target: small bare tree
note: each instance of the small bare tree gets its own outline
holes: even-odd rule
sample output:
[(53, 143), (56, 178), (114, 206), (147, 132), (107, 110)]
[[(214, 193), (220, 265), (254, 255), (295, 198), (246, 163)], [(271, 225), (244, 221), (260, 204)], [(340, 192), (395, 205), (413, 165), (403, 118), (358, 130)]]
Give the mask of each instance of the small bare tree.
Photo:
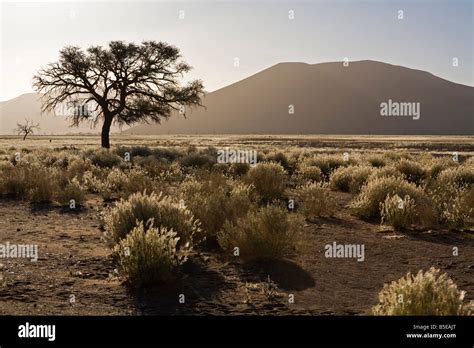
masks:
[(39, 130), (40, 129), (39, 124), (32, 123), (34, 122), (25, 118), (25, 123), (21, 124), (22, 123), (17, 123), (17, 127), (14, 131), (19, 135), (23, 135), (23, 139), (24, 141), (29, 134), (33, 135), (35, 130)]

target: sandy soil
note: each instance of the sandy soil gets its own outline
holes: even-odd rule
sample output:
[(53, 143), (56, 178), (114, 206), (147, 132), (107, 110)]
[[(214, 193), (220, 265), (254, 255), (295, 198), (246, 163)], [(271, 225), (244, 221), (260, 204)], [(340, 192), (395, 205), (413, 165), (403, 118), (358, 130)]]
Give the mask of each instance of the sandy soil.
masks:
[[(436, 266), (449, 274), (460, 288), (467, 291), (467, 300), (474, 299), (474, 236), (472, 232), (440, 231), (411, 232), (407, 234), (390, 231), (381, 231), (379, 225), (362, 221), (350, 215), (346, 205), (350, 198), (349, 194), (333, 192), (333, 197), (339, 206), (338, 212), (334, 218), (318, 220), (307, 224), (302, 232), (297, 252), (286, 260), (269, 264), (256, 263), (245, 266), (235, 258), (211, 251), (193, 254), (184, 270), (183, 279), (174, 285), (141, 292), (131, 292), (115, 277), (110, 251), (101, 240), (102, 233), (97, 217), (97, 208), (104, 204), (96, 197), (90, 196), (86, 205), (80, 212), (71, 212), (58, 207), (35, 206), (14, 201), (0, 200), (0, 243), (38, 244), (40, 257), (37, 262), (21, 259), (0, 259), (0, 314), (129, 315), (152, 314), (251, 314), (267, 315), (304, 314), (328, 314), (361, 315), (369, 313), (384, 282), (396, 280), (407, 272)], [(334, 259), (324, 257), (324, 245), (334, 243), (365, 244), (365, 262), (358, 262), (354, 259)], [(178, 303), (179, 294), (185, 294), (185, 304)], [(459, 247), (459, 256), (452, 256), (453, 247)], [(288, 301), (290, 293), (294, 295), (294, 304)], [(76, 302), (71, 303), (72, 294)]]

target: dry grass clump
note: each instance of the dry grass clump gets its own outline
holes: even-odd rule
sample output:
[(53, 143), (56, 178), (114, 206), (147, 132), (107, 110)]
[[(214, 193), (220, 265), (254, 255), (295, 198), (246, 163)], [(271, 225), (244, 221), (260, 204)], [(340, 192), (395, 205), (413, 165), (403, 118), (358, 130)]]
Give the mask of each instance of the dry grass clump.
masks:
[(374, 167), (378, 168), (383, 167), (387, 164), (387, 160), (383, 155), (379, 154), (372, 154), (367, 156), (366, 155), (365, 160), (373, 167)]
[(265, 157), (265, 161), (278, 163), (287, 171), (291, 173), (293, 169), (290, 165), (287, 156), (281, 152), (274, 152), (267, 154)]
[(154, 148), (150, 151), (152, 151), (152, 156), (159, 160), (165, 160), (168, 162), (172, 162), (178, 159), (182, 154), (180, 150), (175, 148)]
[(158, 159), (153, 156), (142, 157), (138, 156), (132, 159), (134, 167), (138, 167), (144, 170), (149, 177), (154, 178), (158, 177), (169, 168), (171, 164), (164, 159)]
[(450, 184), (455, 185), (459, 187), (470, 186), (474, 185), (474, 166), (469, 166), (464, 165), (444, 170), (439, 173), (437, 180), (441, 185)]
[(457, 167), (459, 164), (450, 157), (443, 157), (439, 158), (435, 158), (425, 164), (426, 171), (427, 171), (429, 178), (433, 180), (437, 179), (438, 175), (443, 171), (450, 168)]
[(127, 154), (131, 157), (131, 161), (135, 157), (139, 157), (137, 156), (144, 157), (151, 156), (153, 152), (152, 151), (149, 147), (145, 146), (135, 146), (127, 147), (123, 146), (119, 146), (113, 150), (114, 153), (124, 159)]
[(282, 197), (287, 184), (288, 176), (283, 167), (279, 164), (270, 162), (271, 163), (259, 163), (251, 168), (244, 178), (244, 182), (245, 182), (254, 186), (258, 195), (266, 202), (276, 199), (280, 199)]
[(14, 166), (5, 166), (0, 173), (0, 194), (7, 195), (17, 199), (26, 199), (35, 203), (40, 203), (51, 202), (57, 189), (57, 185), (55, 181), (55, 171), (52, 169), (44, 167), (38, 164), (30, 164), (25, 162), (21, 162)]
[(146, 228), (142, 220), (138, 226), (134, 227), (130, 233), (115, 246), (114, 251), (117, 262), (117, 268), (120, 275), (125, 278), (127, 282), (131, 287), (140, 288), (146, 286), (163, 283), (168, 283), (175, 280), (180, 267), (187, 259), (189, 247), (178, 247), (179, 239), (178, 234), (171, 229), (154, 227), (152, 223), (148, 223)]
[(11, 164), (2, 166), (1, 174), (0, 179), (0, 193), (3, 195), (9, 195), (15, 198), (21, 199), (26, 198), (27, 193), (29, 189), (29, 183), (28, 179), (32, 173), (27, 165), (16, 165)]
[(189, 180), (183, 183), (180, 188), (186, 206), (201, 223), (202, 231), (206, 239), (214, 240), (226, 221), (234, 222), (239, 218), (246, 215), (253, 204), (254, 197), (253, 188), (237, 181), (231, 180), (226, 180), (224, 177), (214, 174), (206, 180)]
[(440, 270), (432, 267), (427, 272), (419, 271), (415, 276), (410, 272), (405, 276), (396, 281), (384, 285), (383, 289), (379, 292), (379, 303), (371, 309), (374, 315), (394, 315), (405, 316), (418, 315), (422, 316), (429, 315), (437, 316), (456, 315), (471, 315), (474, 311), (474, 302), (464, 303), (465, 291), (460, 291), (455, 284), (446, 273), (440, 275)]
[(405, 178), (408, 182), (413, 183), (417, 185), (421, 185), (423, 181), (426, 177), (426, 173), (424, 168), (418, 163), (414, 161), (405, 159), (402, 159), (396, 163), (396, 169), (403, 174)]
[(350, 159), (345, 162), (343, 155), (330, 155), (327, 154), (323, 155), (318, 155), (306, 161), (310, 165), (319, 167), (323, 174), (326, 179), (328, 179), (331, 173), (336, 169), (342, 166), (346, 166), (354, 162)]
[(134, 168), (128, 171), (124, 171), (114, 167), (108, 174), (105, 183), (109, 191), (117, 193), (119, 197), (126, 198), (134, 193), (148, 191), (146, 192), (151, 192), (155, 191), (156, 186), (154, 182), (142, 168)]
[(159, 181), (168, 184), (174, 184), (182, 182), (187, 176), (187, 175), (182, 167), (179, 163), (175, 162), (174, 162), (169, 165), (163, 168), (163, 169), (155, 179)]
[(299, 148), (291, 147), (287, 147), (289, 148), (284, 149), (283, 153), (285, 154), (288, 160), (289, 166), (294, 170), (296, 170), (299, 166), (299, 164), (303, 161), (304, 155), (306, 150)]
[(183, 167), (202, 168), (211, 169), (217, 161), (217, 155), (211, 155), (206, 153), (196, 152), (191, 152), (181, 157), (180, 162)]
[(222, 248), (235, 254), (236, 248), (238, 248), (239, 256), (245, 260), (264, 259), (279, 259), (285, 257), (294, 249), (297, 238), (297, 234), (303, 223), (303, 218), (297, 214), (290, 214), (283, 207), (272, 205), (268, 205), (263, 207), (256, 211), (251, 211), (245, 216), (239, 219), (234, 223), (226, 222), (223, 228), (218, 234), (218, 240), (219, 244)]
[(56, 200), (60, 203), (64, 205), (69, 205), (72, 199), (76, 206), (84, 203), (85, 198), (85, 194), (82, 186), (77, 178), (73, 178), (73, 179), (69, 181), (66, 185), (61, 187), (56, 194)]
[(322, 172), (320, 168), (316, 166), (312, 166), (306, 163), (302, 163), (299, 167), (296, 173), (297, 178), (304, 182), (319, 182), (323, 180), (323, 177)]
[(31, 167), (30, 170), (27, 170), (27, 174), (22, 178), (25, 180), (24, 184), (29, 186), (27, 194), (27, 198), (30, 202), (37, 203), (45, 203), (52, 202), (55, 194), (58, 188), (55, 178), (54, 171), (44, 167), (35, 168)]
[(331, 174), (330, 179), (330, 184), (333, 189), (335, 189), (346, 192), (358, 193), (363, 185), (366, 183), (370, 175), (373, 171), (373, 167), (363, 166), (351, 166), (347, 167), (341, 167), (337, 169)]
[[(71, 152), (65, 151), (64, 150), (56, 152), (48, 151), (44, 149), (38, 149), (31, 153), (31, 155), (35, 154), (34, 155), (35, 159), (33, 160), (37, 163), (47, 167), (67, 168), (71, 160), (78, 157)], [(27, 156), (31, 159), (34, 156)]]
[(306, 218), (313, 219), (317, 217), (326, 216), (331, 216), (334, 214), (336, 207), (334, 203), (330, 197), (330, 191), (327, 184), (319, 183), (312, 183), (306, 185), (302, 187), (299, 193), (299, 199), (301, 207), (301, 210)]
[(474, 187), (466, 185), (460, 186), (456, 185), (454, 182), (442, 183), (437, 182), (428, 192), (438, 212), (439, 220), (438, 222), (442, 225), (452, 229), (465, 230), (473, 228), (474, 224)]
[(464, 165), (446, 169), (440, 172), (436, 179), (430, 183), (427, 190), (438, 212), (439, 219), (439, 223), (443, 226), (453, 229), (463, 230), (473, 228), (474, 224), (474, 171), (472, 167)]
[(388, 165), (387, 166), (373, 170), (369, 177), (367, 181), (370, 181), (378, 178), (387, 177), (396, 177), (402, 179), (404, 178), (403, 174), (398, 171), (394, 166)]
[(197, 222), (191, 212), (182, 205), (174, 201), (170, 197), (159, 194), (134, 193), (126, 200), (121, 200), (112, 208), (106, 213), (103, 219), (105, 228), (105, 239), (111, 244), (115, 244), (126, 236), (141, 221), (146, 223), (152, 218), (158, 228), (164, 228), (173, 229), (184, 243), (191, 242), (195, 233), (199, 232), (199, 227)]
[(233, 163), (230, 165), (229, 172), (230, 174), (236, 177), (240, 177), (245, 175), (246, 174), (247, 174), (251, 167), (249, 163), (239, 162), (235, 162), (237, 163)]
[(384, 177), (371, 180), (362, 188), (359, 194), (354, 200), (350, 202), (350, 206), (356, 215), (365, 219), (381, 218), (381, 204), (385, 202), (387, 196), (391, 196), (398, 195), (398, 197), (410, 197), (407, 199), (413, 199), (416, 209), (416, 215), (418, 218), (418, 224), (422, 226), (431, 226), (436, 220), (436, 214), (431, 201), (425, 192), (414, 184), (399, 178), (393, 177)]
[(89, 159), (93, 165), (104, 168), (111, 168), (125, 163), (122, 158), (110, 151), (102, 149), (98, 150), (93, 150), (91, 149), (84, 152), (85, 158)]
[(89, 159), (85, 159), (80, 157), (74, 157), (69, 161), (67, 169), (67, 175), (69, 179), (77, 178), (80, 180), (82, 180), (84, 173), (88, 171), (92, 170), (92, 163)]
[(388, 225), (393, 227), (396, 229), (401, 229), (408, 228), (415, 224), (418, 220), (416, 205), (414, 199), (407, 195), (403, 199), (396, 194), (391, 196), (387, 195), (386, 200), (380, 205), (381, 223), (384, 225)]
[(113, 198), (126, 198), (134, 193), (146, 191), (148, 192), (163, 191), (163, 187), (155, 180), (150, 177), (146, 171), (140, 168), (125, 169), (115, 168), (109, 169), (96, 167), (91, 171), (86, 171), (83, 175), (82, 180), (85, 186), (90, 192), (100, 194), (104, 200), (109, 200)]
[(469, 156), (471, 157), (466, 158), (464, 162), (463, 161), (463, 165), (467, 167), (472, 167), (470, 168), (474, 167), (474, 156)]
[(389, 162), (396, 162), (402, 159), (406, 159), (411, 160), (412, 158), (412, 156), (408, 153), (406, 151), (402, 151), (398, 150), (397, 151), (393, 150), (389, 151), (385, 151), (383, 154), (383, 157)]

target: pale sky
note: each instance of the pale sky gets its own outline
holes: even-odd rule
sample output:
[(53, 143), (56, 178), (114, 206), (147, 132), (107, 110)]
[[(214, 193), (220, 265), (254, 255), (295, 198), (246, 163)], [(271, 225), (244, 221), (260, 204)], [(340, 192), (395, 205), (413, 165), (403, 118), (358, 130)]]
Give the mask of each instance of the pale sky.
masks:
[[(165, 41), (180, 48), (185, 60), (195, 68), (187, 77), (203, 79), (206, 91), (212, 91), (242, 79), (280, 62), (291, 61), (314, 63), (333, 61), (370, 59), (428, 71), (447, 80), (474, 86), (473, 0), (412, 0), (408, 1), (384, 0), (358, 1), (354, 0), (268, 1), (196, 1), (136, 1), (130, 2), (94, 1), (14, 2), (2, 1), (0, 9), (0, 102), (32, 91), (31, 78), (39, 68), (58, 59), (58, 50), (67, 45), (76, 45), (85, 48), (91, 45), (103, 45), (112, 40), (135, 41), (150, 40)], [(453, 67), (453, 57), (458, 58), (459, 66)], [(294, 11), (294, 19), (289, 19), (289, 11)], [(239, 67), (234, 66), (235, 57), (239, 59)], [(398, 19), (399, 10), (403, 11), (403, 19)]]

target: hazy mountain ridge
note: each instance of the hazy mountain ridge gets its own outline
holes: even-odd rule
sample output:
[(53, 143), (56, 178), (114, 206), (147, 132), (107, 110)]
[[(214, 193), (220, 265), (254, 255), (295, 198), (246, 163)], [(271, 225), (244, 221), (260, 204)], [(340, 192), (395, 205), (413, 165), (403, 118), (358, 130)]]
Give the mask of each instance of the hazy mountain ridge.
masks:
[[(138, 125), (124, 132), (130, 134), (241, 134), (249, 133), (270, 134), (421, 134), (474, 135), (474, 87), (467, 86), (451, 82), (424, 71), (373, 61), (351, 62), (347, 68), (340, 62), (314, 64), (300, 63), (279, 63), (244, 79), (213, 92), (207, 93), (203, 100), (205, 107), (187, 111), (185, 116), (177, 114), (157, 125)], [(0, 134), (12, 134), (17, 122), (21, 122), (28, 118), (41, 124), (40, 134), (89, 133), (100, 133), (100, 125), (92, 129), (88, 123), (84, 123), (78, 128), (69, 128), (70, 120), (49, 113), (41, 115), (41, 103), (38, 95), (31, 93), (0, 103)], [(416, 120), (410, 117), (381, 117), (379, 105), (390, 100), (397, 102), (420, 102), (420, 118)], [(289, 114), (291, 104), (295, 113)], [(117, 126), (112, 131), (119, 131)]]
[[(159, 125), (140, 125), (132, 128), (125, 133), (148, 134), (181, 133), (186, 134), (229, 133), (292, 134), (455, 134), (469, 135), (474, 133), (473, 117), (474, 113), (474, 87), (457, 84), (435, 76), (428, 72), (372, 61), (351, 62), (347, 68), (341, 62), (314, 64), (298, 63), (280, 63), (245, 79), (206, 95), (202, 103), (207, 107), (187, 112), (187, 119), (178, 114)], [(401, 102), (419, 102), (421, 107), (421, 116), (419, 120), (403, 117), (381, 117), (380, 112), (380, 104), (389, 100)], [(289, 105), (294, 105), (294, 114), (289, 114)]]

